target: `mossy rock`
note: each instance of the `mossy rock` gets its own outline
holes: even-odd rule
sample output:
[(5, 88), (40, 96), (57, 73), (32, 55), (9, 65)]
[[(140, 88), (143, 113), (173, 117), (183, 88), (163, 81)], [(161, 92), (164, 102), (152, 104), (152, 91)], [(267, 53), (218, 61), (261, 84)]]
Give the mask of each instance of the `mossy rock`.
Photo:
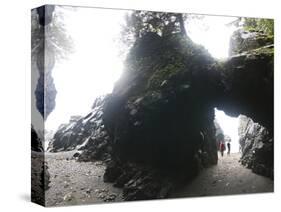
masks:
[(274, 43), (274, 36), (265, 34), (263, 32), (257, 31), (249, 31), (241, 30), (242, 29), (235, 31), (232, 36), (230, 42), (230, 48), (229, 55), (241, 54), (241, 53), (260, 48), (264, 46), (271, 45)]
[(177, 64), (169, 64), (164, 67), (161, 69), (159, 69), (156, 71), (154, 73), (149, 79), (147, 84), (147, 88), (150, 89), (156, 89), (161, 87), (168, 83), (169, 79), (176, 75), (184, 68), (184, 64), (180, 63), (175, 63)]

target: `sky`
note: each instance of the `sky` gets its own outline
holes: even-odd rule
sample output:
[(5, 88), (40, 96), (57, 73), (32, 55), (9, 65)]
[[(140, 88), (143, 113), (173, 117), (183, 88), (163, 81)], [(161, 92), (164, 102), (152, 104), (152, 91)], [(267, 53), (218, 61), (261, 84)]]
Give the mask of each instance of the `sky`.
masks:
[(123, 62), (119, 55), (118, 45), (120, 45), (117, 41), (121, 27), (124, 22), (125, 11), (121, 10), (96, 9), (90, 8), (84, 8), (73, 10), (58, 8), (63, 11), (65, 24), (67, 32), (72, 38), (74, 45), (74, 53), (69, 54), (68, 59), (55, 64), (53, 72), (54, 82), (57, 90), (56, 105), (55, 109), (49, 116), (46, 122), (46, 128), (50, 130), (56, 129), (61, 123), (67, 123), (71, 115), (85, 115), (90, 109), (96, 97), (111, 92), (115, 81), (119, 78), (123, 68)]
[(224, 135), (228, 135), (231, 139), (231, 152), (239, 152), (239, 142), (238, 129), (238, 125), (239, 121), (238, 117), (232, 117), (228, 116), (222, 111), (215, 109), (215, 118), (218, 122), (224, 133)]
[[(74, 45), (74, 52), (69, 55), (67, 60), (62, 60), (56, 63), (52, 73), (57, 91), (56, 102), (56, 107), (49, 116), (45, 124), (46, 130), (54, 130), (58, 128), (60, 124), (67, 123), (72, 115), (86, 115), (89, 111), (96, 97), (111, 92), (114, 85), (122, 73), (124, 56), (120, 58), (120, 43), (118, 41), (122, 27), (125, 23), (125, 16), (128, 11), (124, 10), (100, 9), (87, 8), (55, 7), (63, 16), (67, 34), (71, 35)], [(214, 58), (224, 58), (228, 56), (228, 49), (230, 36), (234, 29), (224, 25), (236, 19), (232, 17), (214, 16), (206, 16), (199, 24), (197, 19), (188, 23), (188, 34), (193, 41), (204, 46)], [(222, 120), (224, 116), (220, 116)]]
[(228, 55), (230, 38), (235, 28), (234, 26), (225, 26), (237, 19), (237, 17), (217, 16), (203, 16), (205, 17), (201, 20), (194, 19), (186, 24), (188, 34), (192, 40), (196, 43), (203, 45), (209, 52), (212, 56), (218, 59), (222, 59), (227, 57)]

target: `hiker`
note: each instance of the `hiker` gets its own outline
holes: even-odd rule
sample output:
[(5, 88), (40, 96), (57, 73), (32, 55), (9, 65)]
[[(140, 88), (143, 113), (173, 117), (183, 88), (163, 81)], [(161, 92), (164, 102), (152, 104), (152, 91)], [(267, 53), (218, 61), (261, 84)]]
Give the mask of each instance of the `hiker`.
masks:
[(230, 155), (230, 151), (231, 147), (230, 141), (228, 141), (227, 146), (227, 154)]
[(223, 157), (225, 149), (225, 143), (222, 141), (221, 140), (219, 148), (221, 153), (222, 158)]

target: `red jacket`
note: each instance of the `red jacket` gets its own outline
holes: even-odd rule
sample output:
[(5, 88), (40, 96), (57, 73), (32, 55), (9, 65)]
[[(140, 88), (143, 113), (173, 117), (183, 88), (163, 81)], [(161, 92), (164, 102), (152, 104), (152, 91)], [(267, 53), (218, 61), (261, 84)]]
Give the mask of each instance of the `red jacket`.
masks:
[(224, 151), (225, 149), (225, 145), (222, 141), (220, 144), (220, 151)]

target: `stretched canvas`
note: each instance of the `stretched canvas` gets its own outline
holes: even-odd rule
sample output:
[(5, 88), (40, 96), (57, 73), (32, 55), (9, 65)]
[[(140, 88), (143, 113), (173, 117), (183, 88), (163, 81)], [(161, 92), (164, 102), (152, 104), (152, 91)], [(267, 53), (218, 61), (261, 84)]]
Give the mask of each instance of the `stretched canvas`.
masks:
[(273, 118), (274, 78), (274, 23), (273, 19), (148, 11), (64, 6), (58, 5), (46, 5), (31, 10), (32, 42), (31, 50), (32, 78), (32, 121), (31, 128), (32, 186), (31, 191), (32, 201), (44, 206), (59, 206), (110, 202), (240, 194), (273, 192), (274, 188), (273, 138), (274, 132)]

